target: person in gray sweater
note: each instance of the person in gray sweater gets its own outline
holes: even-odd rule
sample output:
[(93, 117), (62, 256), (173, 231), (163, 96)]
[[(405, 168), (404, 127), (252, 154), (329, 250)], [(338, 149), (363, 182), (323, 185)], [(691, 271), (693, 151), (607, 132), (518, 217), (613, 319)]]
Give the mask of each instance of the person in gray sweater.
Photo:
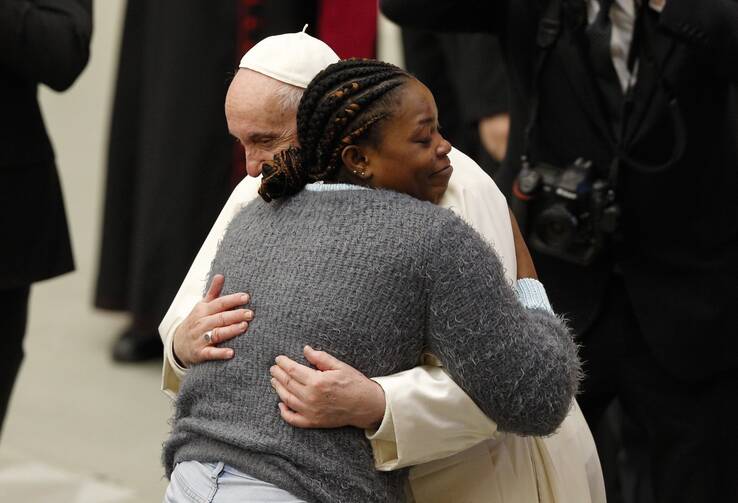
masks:
[(301, 148), (289, 148), (264, 165), (260, 199), (249, 204), (232, 220), (215, 256), (209, 276), (225, 275), (224, 294), (249, 289), (255, 317), (247, 335), (221, 344), (236, 350), (234, 359), (196, 364), (182, 381), (171, 434), (164, 447), (164, 464), (171, 481), (165, 501), (177, 501), (178, 486), (197, 483), (176, 472), (190, 462), (223, 464), (245, 477), (238, 501), (256, 501), (256, 486), (264, 482), (283, 494), (273, 501), (350, 502), (403, 502), (406, 471), (375, 472), (371, 449), (361, 429), (297, 429), (282, 421), (274, 408), (283, 407), (271, 389), (269, 369), (277, 355), (286, 355), (307, 365), (302, 355), (305, 345), (327, 351), (371, 377), (387, 375), (414, 367), (425, 352), (438, 357), (454, 380), (503, 431), (532, 435), (552, 434), (566, 415), (577, 388), (580, 370), (576, 349), (565, 323), (552, 313), (539, 283), (527, 286), (526, 308), (505, 281), (502, 266), (489, 244), (450, 211), (437, 206), (452, 171), (447, 155), (451, 147), (438, 132), (436, 104), (426, 87), (396, 66), (369, 60), (348, 60), (331, 65), (315, 77), (302, 98), (298, 112), (298, 138)]

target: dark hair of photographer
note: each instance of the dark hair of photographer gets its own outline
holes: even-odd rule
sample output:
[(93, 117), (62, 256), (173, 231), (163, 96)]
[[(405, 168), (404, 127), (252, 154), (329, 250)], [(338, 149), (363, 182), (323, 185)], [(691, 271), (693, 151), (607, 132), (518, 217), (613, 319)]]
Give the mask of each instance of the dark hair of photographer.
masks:
[(311, 81), (300, 102), (297, 115), (297, 132), (300, 148), (291, 147), (275, 155), (272, 161), (264, 163), (262, 172), (263, 177), (259, 193), (265, 201), (296, 194), (308, 183), (316, 181), (334, 181), (338, 180), (357, 183), (357, 178), (345, 179), (341, 175), (342, 153), (346, 146), (364, 144), (377, 145), (381, 140), (379, 124), (390, 118), (399, 98), (399, 91), (412, 77), (405, 71), (391, 64), (372, 60), (358, 59), (349, 59), (332, 64), (322, 71)]

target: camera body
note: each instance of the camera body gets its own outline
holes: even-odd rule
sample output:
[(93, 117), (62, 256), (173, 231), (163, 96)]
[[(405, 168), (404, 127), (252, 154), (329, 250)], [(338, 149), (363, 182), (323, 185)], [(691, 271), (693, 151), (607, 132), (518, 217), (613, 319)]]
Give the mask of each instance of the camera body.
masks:
[(525, 225), (528, 241), (532, 248), (542, 253), (576, 264), (588, 265), (594, 260), (617, 230), (621, 210), (615, 200), (615, 189), (608, 180), (597, 177), (591, 162), (580, 158), (564, 168), (542, 163), (531, 166), (524, 157), (521, 171), (514, 183), (513, 194), (516, 199), (515, 208), (519, 218)]

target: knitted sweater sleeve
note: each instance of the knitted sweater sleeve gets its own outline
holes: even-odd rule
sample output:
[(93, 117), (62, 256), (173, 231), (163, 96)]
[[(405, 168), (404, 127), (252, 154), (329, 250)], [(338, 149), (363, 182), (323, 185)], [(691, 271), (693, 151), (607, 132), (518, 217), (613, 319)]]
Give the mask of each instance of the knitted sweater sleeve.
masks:
[(426, 342), (429, 350), (439, 358), (452, 378), (503, 431), (527, 435), (544, 435), (553, 433), (566, 416), (577, 389), (580, 367), (575, 344), (563, 320), (544, 310), (523, 308), (506, 282), (501, 264), (491, 247), (469, 226), (450, 213), (437, 222), (430, 236), (427, 261), (428, 305)]

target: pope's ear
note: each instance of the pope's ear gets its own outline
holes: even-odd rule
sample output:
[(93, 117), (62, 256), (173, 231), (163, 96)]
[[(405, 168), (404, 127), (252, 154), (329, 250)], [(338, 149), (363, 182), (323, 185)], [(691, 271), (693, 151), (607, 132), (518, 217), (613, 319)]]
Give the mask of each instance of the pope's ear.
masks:
[(348, 145), (342, 150), (341, 155), (342, 161), (348, 172), (362, 180), (366, 180), (370, 178), (371, 174), (369, 170), (369, 159), (362, 147), (355, 145)]

